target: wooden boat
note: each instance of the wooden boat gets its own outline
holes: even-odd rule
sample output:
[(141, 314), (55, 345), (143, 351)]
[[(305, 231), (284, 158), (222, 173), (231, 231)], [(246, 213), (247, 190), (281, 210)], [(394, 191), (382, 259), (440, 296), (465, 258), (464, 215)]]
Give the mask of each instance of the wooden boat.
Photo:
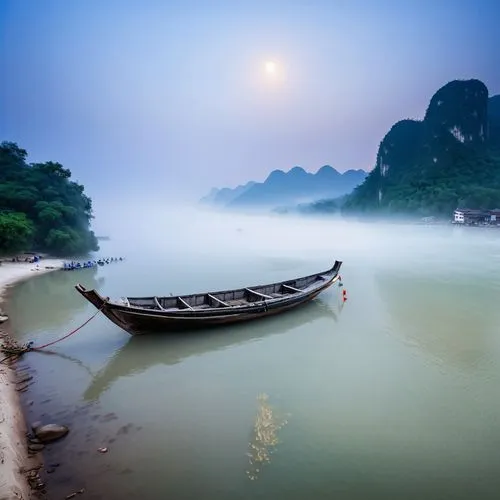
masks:
[(95, 290), (88, 290), (80, 284), (75, 286), (76, 290), (114, 323), (132, 335), (154, 332), (182, 331), (224, 325), (256, 319), (280, 313), (296, 307), (313, 299), (339, 279), (340, 261), (336, 261), (332, 268), (323, 272), (287, 281), (232, 290), (178, 296), (154, 297), (129, 297), (114, 301), (102, 296)]

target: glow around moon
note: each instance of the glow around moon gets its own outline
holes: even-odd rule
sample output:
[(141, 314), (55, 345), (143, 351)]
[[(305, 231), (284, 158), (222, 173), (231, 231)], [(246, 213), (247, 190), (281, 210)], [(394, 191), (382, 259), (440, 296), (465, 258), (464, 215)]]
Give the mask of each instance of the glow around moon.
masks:
[(275, 62), (270, 60), (265, 62), (265, 69), (266, 73), (272, 75), (276, 73), (277, 71), (277, 66)]
[(257, 80), (259, 85), (262, 89), (273, 90), (282, 89), (285, 82), (287, 80), (286, 75), (286, 67), (283, 63), (283, 61), (270, 57), (264, 57), (257, 61), (257, 72), (254, 76)]

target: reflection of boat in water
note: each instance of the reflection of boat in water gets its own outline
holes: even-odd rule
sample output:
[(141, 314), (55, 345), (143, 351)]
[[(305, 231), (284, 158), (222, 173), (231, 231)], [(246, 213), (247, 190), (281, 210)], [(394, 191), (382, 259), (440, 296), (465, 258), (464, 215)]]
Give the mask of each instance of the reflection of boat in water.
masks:
[(339, 280), (340, 261), (336, 261), (332, 268), (322, 272), (307, 276), (270, 284), (254, 286), (238, 289), (169, 297), (128, 297), (116, 302), (103, 297), (94, 289), (89, 290), (80, 284), (75, 287), (78, 292), (115, 324), (132, 335), (157, 332), (184, 331), (239, 323), (275, 315), (293, 309), (310, 301)]
[(13, 320), (13, 326), (16, 331), (32, 331), (52, 329), (64, 326), (79, 313), (87, 309), (87, 304), (83, 303), (76, 294), (68, 293), (68, 288), (74, 286), (78, 281), (93, 287), (101, 287), (105, 281), (103, 277), (97, 278), (98, 271), (97, 267), (83, 269), (76, 274), (59, 271), (45, 274), (34, 279), (25, 281), (15, 289), (15, 299), (9, 305), (10, 314)]
[(265, 323), (266, 329), (260, 325), (256, 328), (254, 323), (236, 325), (223, 331), (215, 330), (208, 332), (194, 332), (189, 335), (182, 335), (131, 337), (128, 341), (95, 376), (84, 394), (84, 399), (89, 400), (97, 399), (113, 383), (120, 378), (140, 373), (157, 364), (174, 365), (189, 357), (223, 349), (278, 334), (282, 334), (294, 328), (300, 327), (317, 320), (337, 321), (337, 316), (331, 305), (317, 299), (286, 315), (272, 317)]

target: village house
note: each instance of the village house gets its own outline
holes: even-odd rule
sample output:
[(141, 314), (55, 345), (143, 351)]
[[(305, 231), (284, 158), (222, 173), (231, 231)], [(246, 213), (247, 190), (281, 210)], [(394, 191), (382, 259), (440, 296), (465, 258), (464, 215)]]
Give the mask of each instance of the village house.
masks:
[(495, 225), (500, 225), (500, 208), (497, 208), (490, 211), (490, 224)]
[(487, 210), (467, 209), (457, 209), (454, 212), (453, 223), (457, 224), (474, 225), (500, 225), (500, 209)]

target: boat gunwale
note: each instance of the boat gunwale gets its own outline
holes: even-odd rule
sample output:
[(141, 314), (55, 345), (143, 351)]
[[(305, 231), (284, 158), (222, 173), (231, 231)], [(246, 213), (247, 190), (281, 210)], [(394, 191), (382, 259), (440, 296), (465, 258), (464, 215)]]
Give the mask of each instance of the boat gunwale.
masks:
[(233, 306), (225, 308), (221, 307), (217, 307), (201, 309), (181, 309), (167, 310), (151, 309), (142, 307), (128, 306), (108, 301), (106, 302), (108, 310), (115, 310), (141, 316), (161, 317), (175, 319), (214, 319), (218, 317), (237, 316), (241, 314), (252, 313), (258, 314), (263, 309), (277, 309), (281, 306), (283, 307), (296, 302), (300, 302), (311, 295), (316, 295), (333, 284), (339, 278), (335, 275), (333, 279), (323, 282), (320, 286), (302, 293), (291, 294), (271, 300), (268, 300)]
[[(335, 261), (334, 265), (329, 269), (325, 271), (295, 278), (264, 284), (216, 291), (167, 296), (156, 296), (157, 300), (164, 299), (193, 297), (198, 296), (223, 294), (248, 290), (246, 289), (257, 290), (263, 288), (271, 287), (277, 285), (285, 285), (290, 282), (322, 276), (332, 275), (335, 277), (342, 263), (341, 261)], [(128, 302), (135, 300), (154, 300), (155, 296), (136, 296), (138, 297), (127, 296), (126, 298)], [(127, 307), (133, 308), (146, 309), (145, 307), (129, 305)], [(308, 290), (299, 290), (301, 291), (294, 294), (286, 294), (289, 295), (296, 295), (299, 293), (304, 293)], [(113, 301), (107, 301), (110, 303), (118, 305)], [(282, 299), (278, 297), (275, 299)], [(272, 299), (268, 299), (270, 302)]]
[[(299, 304), (310, 298), (313, 298), (324, 290), (328, 288), (336, 281), (340, 279), (339, 272), (342, 262), (336, 260), (334, 266), (326, 271), (298, 278), (285, 280), (269, 284), (217, 292), (210, 292), (186, 295), (181, 297), (200, 296), (210, 294), (233, 292), (247, 288), (261, 288), (315, 277), (326, 276), (324, 281), (318, 282), (318, 286), (311, 287), (312, 284), (308, 285), (309, 288), (297, 293), (285, 294), (280, 297), (226, 307), (215, 307), (200, 309), (181, 309), (163, 310), (117, 303), (108, 297), (104, 297), (94, 289), (88, 290), (80, 284), (74, 286), (84, 297), (96, 307), (103, 309), (103, 312), (113, 314), (113, 312), (129, 314), (137, 316), (160, 318), (175, 320), (213, 320), (219, 318), (245, 316), (253, 313), (258, 314), (265, 312), (279, 312), (280, 308), (286, 309), (295, 303)], [(144, 300), (153, 299), (154, 297), (136, 297)], [(91, 300), (89, 296), (94, 296), (95, 300)], [(166, 297), (175, 298), (180, 296)]]

